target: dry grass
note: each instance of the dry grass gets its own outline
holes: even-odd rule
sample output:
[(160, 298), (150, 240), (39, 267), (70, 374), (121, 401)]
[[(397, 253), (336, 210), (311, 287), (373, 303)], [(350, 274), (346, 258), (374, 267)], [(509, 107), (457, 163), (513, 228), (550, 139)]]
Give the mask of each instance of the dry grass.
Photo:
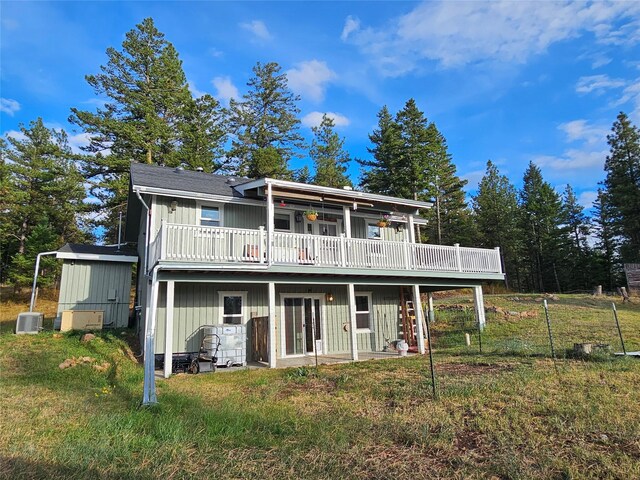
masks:
[[(141, 372), (120, 332), (104, 332), (93, 342), (81, 345), (78, 334), (23, 336), (0, 334), (0, 457), (0, 478), (348, 478), (358, 479), (403, 478), (505, 479), (510, 478), (640, 478), (640, 407), (637, 387), (640, 383), (640, 361), (610, 357), (593, 363), (562, 358), (556, 365), (546, 357), (498, 352), (483, 354), (454, 345), (435, 351), (439, 398), (432, 399), (426, 358), (414, 357), (327, 366), (282, 370), (245, 370), (222, 374), (180, 375), (158, 382), (159, 406), (140, 410)], [(556, 305), (556, 318), (578, 319), (569, 312), (581, 311), (581, 320), (592, 327), (602, 311), (586, 297), (564, 297)], [(540, 318), (520, 320), (491, 318), (496, 339), (512, 334), (525, 341)], [(110, 366), (104, 373), (84, 364), (63, 370), (57, 367), (65, 358), (89, 356)], [(640, 331), (640, 307), (633, 305), (623, 309), (626, 329)], [(533, 307), (505, 297), (486, 299), (512, 309)], [(438, 319), (442, 343), (450, 333), (443, 318)], [(446, 298), (446, 302), (463, 303), (464, 299)]]

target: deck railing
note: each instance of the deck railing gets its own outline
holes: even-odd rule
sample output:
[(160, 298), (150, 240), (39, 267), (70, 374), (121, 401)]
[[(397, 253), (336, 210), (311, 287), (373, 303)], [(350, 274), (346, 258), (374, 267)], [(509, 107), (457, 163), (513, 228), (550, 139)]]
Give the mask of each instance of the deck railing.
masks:
[(273, 232), (270, 243), (268, 233), (262, 228), (257, 230), (223, 227), (209, 227), (189, 225), (163, 224), (152, 246), (152, 261), (263, 264), (292, 265), (363, 269), (437, 271), (476, 273), (502, 273), (499, 250), (412, 243), (371, 239), (362, 239), (279, 232)]

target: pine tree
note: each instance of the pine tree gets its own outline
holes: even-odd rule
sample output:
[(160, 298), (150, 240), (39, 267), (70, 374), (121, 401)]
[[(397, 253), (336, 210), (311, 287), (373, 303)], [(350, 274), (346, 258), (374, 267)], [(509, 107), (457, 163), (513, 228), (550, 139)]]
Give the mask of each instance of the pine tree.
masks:
[(69, 120), (90, 135), (90, 144), (84, 149), (93, 155), (85, 164), (84, 173), (91, 182), (91, 194), (100, 201), (108, 238), (114, 239), (118, 214), (125, 206), (128, 187), (128, 173), (131, 161), (171, 166), (202, 167), (213, 172), (221, 166), (215, 159), (221, 152), (225, 139), (221, 129), (222, 108), (209, 95), (195, 101), (191, 96), (177, 51), (156, 28), (151, 18), (146, 18), (132, 30), (128, 32), (120, 50), (111, 47), (107, 49), (107, 63), (101, 67), (101, 73), (85, 77), (99, 97), (107, 99), (105, 105), (93, 112), (72, 108)]
[(531, 161), (524, 175), (524, 185), (520, 193), (521, 227), (524, 233), (526, 253), (529, 261), (530, 289), (542, 292), (549, 290), (561, 291), (562, 287), (558, 273), (560, 269), (561, 249), (566, 240), (559, 226), (565, 224), (560, 197), (554, 190), (551, 185), (543, 180), (541, 170), (536, 166)]
[(632, 124), (625, 113), (620, 112), (612, 128), (612, 134), (607, 136), (610, 147), (610, 153), (607, 157), (605, 164), (606, 178), (604, 182), (607, 192), (607, 200), (610, 207), (611, 219), (616, 231), (622, 238), (620, 252), (623, 262), (640, 262), (640, 133), (637, 127)]
[(356, 159), (362, 168), (361, 173), (360, 187), (367, 191), (386, 195), (399, 196), (394, 178), (393, 172), (397, 170), (396, 165), (401, 160), (402, 140), (399, 127), (385, 105), (378, 114), (378, 127), (368, 136), (374, 147), (367, 149), (374, 159)]
[(435, 202), (434, 208), (425, 213), (429, 220), (427, 231), (428, 239), (440, 244), (445, 243), (471, 243), (473, 227), (465, 201), (465, 195), (463, 188), (466, 182), (458, 177), (443, 135), (438, 130), (434, 123), (430, 123), (418, 108), (414, 100), (410, 99), (393, 120), (385, 106), (378, 115), (378, 127), (369, 137), (374, 146), (369, 151), (374, 155), (372, 160), (357, 160), (366, 169), (362, 175), (361, 185), (367, 190), (388, 195)]
[[(3, 182), (9, 194), (3, 201), (3, 228), (4, 232), (3, 247), (8, 253), (2, 255), (10, 258), (10, 281), (16, 286), (22, 283), (25, 268), (32, 272), (36, 254), (52, 245), (57, 247), (66, 242), (81, 242), (90, 236), (82, 227), (81, 220), (82, 214), (86, 211), (84, 181), (75, 164), (77, 156), (72, 153), (65, 132), (46, 129), (40, 117), (27, 128), (21, 125), (20, 129), (24, 139), (8, 138), (9, 146), (3, 149), (4, 166), (6, 178)], [(30, 252), (29, 243), (33, 247)]]
[(522, 245), (522, 233), (518, 220), (519, 209), (517, 192), (506, 176), (500, 174), (498, 168), (489, 160), (486, 167), (486, 172), (479, 183), (477, 193), (473, 198), (474, 219), (477, 227), (478, 235), (476, 246), (488, 248), (500, 247), (506, 275), (507, 286), (520, 289), (520, 274), (521, 268), (520, 261)]
[(595, 245), (596, 253), (596, 272), (595, 279), (597, 284), (603, 284), (608, 291), (612, 291), (617, 284), (617, 280), (621, 272), (619, 259), (617, 255), (618, 247), (618, 240), (615, 234), (615, 229), (611, 212), (611, 207), (608, 200), (606, 191), (599, 188), (597, 200), (594, 203), (594, 212), (593, 216), (594, 232), (597, 240)]
[(304, 148), (303, 140), (298, 131), (300, 123), (297, 102), (301, 99), (292, 93), (288, 87), (286, 74), (281, 73), (281, 67), (276, 63), (272, 62), (264, 65), (258, 63), (253, 69), (254, 75), (247, 84), (249, 89), (240, 102), (232, 99), (230, 103), (230, 129), (235, 136), (229, 155), (233, 161), (238, 174), (252, 178), (265, 177), (284, 179), (293, 179), (293, 173), (289, 168), (288, 162), (293, 156), (297, 156), (297, 150)]
[(587, 240), (590, 230), (590, 223), (588, 217), (584, 214), (584, 210), (582, 206), (578, 204), (577, 198), (571, 186), (567, 185), (564, 192), (562, 200), (563, 216), (566, 222), (563, 228), (567, 235), (567, 242), (564, 246), (564, 263), (570, 267), (563, 270), (564, 274), (564, 284), (570, 289), (585, 289), (589, 288), (591, 255)]
[(311, 145), (310, 156), (314, 163), (315, 171), (315, 175), (313, 179), (313, 184), (324, 186), (338, 188), (345, 186), (353, 186), (346, 174), (347, 166), (350, 161), (350, 156), (344, 149), (344, 142), (334, 130), (335, 125), (332, 119), (324, 113), (320, 125), (312, 128), (314, 138)]

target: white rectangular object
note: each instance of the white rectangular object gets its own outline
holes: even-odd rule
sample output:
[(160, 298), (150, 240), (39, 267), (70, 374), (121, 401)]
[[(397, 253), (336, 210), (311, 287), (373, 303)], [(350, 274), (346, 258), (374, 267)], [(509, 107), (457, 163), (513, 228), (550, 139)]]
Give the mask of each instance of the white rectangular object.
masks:
[(23, 312), (18, 314), (16, 325), (16, 334), (37, 334), (42, 329), (44, 314), (37, 312)]

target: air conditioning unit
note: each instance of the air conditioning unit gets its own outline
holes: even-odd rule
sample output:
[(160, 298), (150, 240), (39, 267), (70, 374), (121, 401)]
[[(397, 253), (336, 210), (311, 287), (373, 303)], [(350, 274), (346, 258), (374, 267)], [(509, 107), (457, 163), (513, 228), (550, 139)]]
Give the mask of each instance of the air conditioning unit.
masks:
[(80, 310), (67, 310), (62, 312), (60, 331), (64, 332), (72, 330), (101, 330), (103, 327), (104, 315), (104, 311)]
[(17, 318), (16, 329), (15, 334), (37, 334), (42, 329), (44, 314), (37, 312), (21, 312)]

